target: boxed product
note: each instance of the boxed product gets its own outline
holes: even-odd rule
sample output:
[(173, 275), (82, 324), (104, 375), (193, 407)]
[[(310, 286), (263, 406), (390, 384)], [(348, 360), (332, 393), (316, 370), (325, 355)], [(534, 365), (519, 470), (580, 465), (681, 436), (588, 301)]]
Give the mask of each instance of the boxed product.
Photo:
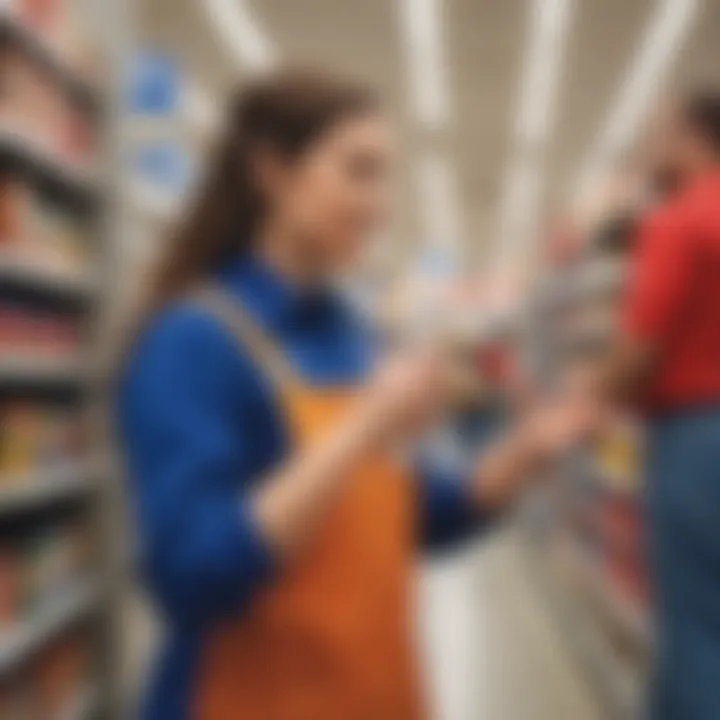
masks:
[(78, 698), (89, 685), (90, 663), (88, 643), (80, 632), (63, 638), (40, 655), (32, 671), (33, 683), (37, 697), (39, 716), (51, 720), (60, 720), (66, 716)]
[(80, 416), (70, 408), (48, 406), (26, 401), (7, 401), (0, 406), (0, 490), (8, 482), (16, 483), (28, 480), (34, 472), (56, 467), (60, 463), (79, 457), (84, 448), (84, 433)]
[(4, 720), (76, 720), (80, 701), (91, 686), (90, 646), (86, 634), (74, 630), (40, 652), (33, 660), (29, 667), (24, 667), (12, 677), (3, 679), (0, 685), (0, 717)]
[(33, 689), (27, 677), (18, 678), (14, 677), (0, 682), (0, 717), (4, 720), (37, 720), (38, 716), (34, 699)]
[(24, 591), (21, 558), (17, 548), (7, 538), (0, 542), (0, 632), (5, 628), (10, 627), (22, 613), (24, 597)]
[(637, 488), (641, 473), (642, 459), (642, 433), (637, 423), (630, 420), (618, 420), (597, 442), (594, 449), (594, 456), (598, 469), (613, 487), (622, 492), (634, 492)]

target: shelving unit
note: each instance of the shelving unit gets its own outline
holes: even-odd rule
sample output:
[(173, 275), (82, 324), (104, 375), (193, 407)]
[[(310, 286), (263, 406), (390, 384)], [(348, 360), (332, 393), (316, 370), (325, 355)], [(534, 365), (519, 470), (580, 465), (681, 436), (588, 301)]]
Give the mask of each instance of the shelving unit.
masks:
[(578, 561), (575, 571), (580, 583), (590, 602), (596, 604), (596, 608), (621, 635), (627, 638), (644, 654), (648, 652), (651, 645), (651, 633), (647, 617), (642, 609), (616, 592), (594, 572), (591, 566)]
[(15, 164), (18, 170), (45, 184), (54, 186), (67, 194), (73, 196), (80, 202), (91, 204), (97, 200), (100, 188), (97, 177), (91, 169), (85, 166), (67, 161), (58, 153), (31, 135), (16, 128), (7, 122), (0, 124), (0, 156), (5, 164)]
[(642, 700), (637, 668), (630, 664), (619, 655), (610, 638), (607, 627), (593, 610), (592, 604), (587, 603), (576, 591), (568, 579), (544, 553), (528, 542), (527, 551), (527, 566), (529, 574), (540, 589), (542, 597), (561, 622), (570, 648), (580, 660), (589, 680), (597, 689), (602, 703), (611, 717), (620, 720), (633, 720), (638, 717)]
[(53, 593), (30, 612), (28, 617), (16, 623), (3, 633), (0, 643), (0, 674), (11, 673), (75, 622), (88, 615), (97, 607), (100, 595), (92, 581), (82, 579), (72, 583), (67, 589)]
[(96, 488), (97, 473), (91, 462), (86, 461), (70, 462), (34, 473), (29, 478), (7, 477), (0, 479), (0, 487), (4, 488), (0, 493), (0, 522), (5, 518), (11, 518), (23, 513), (30, 512), (87, 495)]
[[(13, 192), (0, 192), (0, 576), (0, 717), (21, 707), (25, 717), (40, 718), (50, 713), (61, 720), (86, 720), (110, 716), (111, 706), (107, 672), (110, 617), (104, 587), (104, 544), (101, 530), (100, 501), (106, 468), (91, 456), (87, 413), (94, 386), (92, 324), (102, 296), (104, 198), (100, 144), (105, 120), (103, 95), (61, 52), (51, 30), (29, 23), (20, 1), (0, 3), (0, 50), (24, 69), (7, 103), (0, 107), (0, 184)], [(35, 107), (29, 102), (13, 108), (13, 98), (25, 97), (17, 87), (24, 82), (45, 93), (49, 104), (64, 108), (66, 128), (54, 113), (37, 109), (36, 117), (23, 117)], [(72, 135), (82, 127), (88, 136), (83, 145)], [(62, 0), (58, 12), (65, 12), (73, 0)], [(67, 687), (57, 688), (64, 676)]]
[(100, 91), (78, 75), (77, 71), (63, 59), (51, 42), (41, 34), (29, 27), (20, 14), (12, 9), (12, 5), (7, 3), (0, 5), (0, 43), (11, 43), (15, 45), (53, 76), (56, 83), (65, 91), (92, 111), (98, 111), (101, 105)]
[[(653, 642), (648, 613), (638, 526), (641, 521), (637, 459), (642, 433), (630, 418), (609, 430), (607, 438), (594, 447), (577, 450), (555, 470), (555, 481), (530, 502), (523, 515), (527, 536), (528, 565), (571, 648), (607, 709), (608, 717), (629, 720), (638, 717)], [(615, 309), (627, 275), (626, 260), (616, 253), (610, 256), (590, 252), (566, 268), (551, 272), (532, 299), (534, 336), (528, 340), (531, 360), (547, 383), (552, 385), (559, 374), (566, 374), (579, 364), (596, 362), (609, 345), (615, 328), (611, 320)]]
[(88, 366), (76, 358), (64, 358), (40, 357), (23, 352), (15, 355), (10, 355), (0, 359), (0, 387), (30, 387), (38, 389), (78, 387), (86, 382), (88, 375)]
[(545, 301), (555, 308), (564, 306), (579, 300), (611, 294), (617, 291), (621, 287), (626, 275), (626, 266), (623, 261), (616, 259), (593, 258), (583, 262), (581, 266), (569, 272), (554, 273), (547, 279), (542, 291)]
[(4, 258), (0, 253), (0, 285), (6, 288), (14, 290), (24, 290), (53, 298), (81, 300), (90, 300), (99, 289), (93, 272), (69, 272), (50, 268), (11, 256)]

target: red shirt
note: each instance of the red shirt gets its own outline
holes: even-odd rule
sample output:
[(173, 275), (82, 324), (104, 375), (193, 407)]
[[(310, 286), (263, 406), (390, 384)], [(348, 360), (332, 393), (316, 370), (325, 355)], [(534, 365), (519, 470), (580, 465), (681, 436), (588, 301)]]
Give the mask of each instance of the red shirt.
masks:
[(649, 342), (660, 349), (660, 363), (651, 379), (646, 400), (650, 410), (666, 410), (699, 403), (720, 402), (720, 171), (696, 181), (677, 196), (651, 213), (642, 227), (632, 268), (624, 315), (625, 328), (631, 337)]

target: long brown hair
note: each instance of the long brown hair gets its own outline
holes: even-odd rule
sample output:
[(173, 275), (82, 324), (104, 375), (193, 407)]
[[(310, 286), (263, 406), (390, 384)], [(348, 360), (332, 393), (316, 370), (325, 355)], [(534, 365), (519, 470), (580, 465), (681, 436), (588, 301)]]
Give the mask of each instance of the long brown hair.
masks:
[(261, 79), (235, 92), (227, 116), (225, 129), (194, 206), (174, 231), (151, 283), (143, 316), (147, 316), (212, 272), (228, 258), (251, 249), (265, 209), (265, 201), (255, 182), (254, 161), (258, 149), (268, 150), (290, 160), (298, 157), (335, 124), (343, 119), (377, 109), (379, 99), (364, 85), (314, 72), (284, 71)]

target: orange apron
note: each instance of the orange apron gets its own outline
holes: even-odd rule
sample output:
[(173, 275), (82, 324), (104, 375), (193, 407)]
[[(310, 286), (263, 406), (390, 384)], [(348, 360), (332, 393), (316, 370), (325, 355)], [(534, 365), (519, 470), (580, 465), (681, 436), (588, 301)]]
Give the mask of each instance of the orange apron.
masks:
[[(387, 456), (370, 455), (353, 471), (309, 545), (280, 572), (275, 582), (259, 592), (241, 615), (216, 627), (207, 639), (201, 659), (200, 683), (191, 717), (200, 720), (418, 720), (424, 716), (417, 673), (413, 631), (413, 589), (415, 538), (415, 495), (410, 477)], [(318, 441), (343, 419), (354, 392), (313, 388), (295, 377), (273, 345), (249, 319), (235, 301), (212, 289), (203, 292), (203, 302), (230, 330), (274, 380), (289, 427), (294, 450)]]

